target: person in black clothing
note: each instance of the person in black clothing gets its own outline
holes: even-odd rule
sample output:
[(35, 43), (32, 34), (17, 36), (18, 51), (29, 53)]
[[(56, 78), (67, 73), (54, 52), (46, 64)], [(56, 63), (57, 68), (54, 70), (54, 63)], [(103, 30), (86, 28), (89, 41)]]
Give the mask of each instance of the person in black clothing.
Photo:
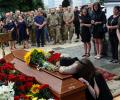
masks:
[(6, 29), (7, 33), (9, 33), (10, 47), (11, 51), (12, 50), (16, 49), (16, 43), (15, 42), (17, 39), (16, 24), (15, 26), (14, 20), (13, 22), (10, 18), (9, 23), (8, 21), (4, 27)]
[(19, 16), (18, 19), (19, 17), (17, 28), (18, 26), (19, 36), (19, 40), (22, 41), (23, 41), (23, 48), (29, 48), (28, 43), (28, 38), (29, 38), (28, 34), (28, 30), (27, 25), (24, 20), (23, 16)]
[(93, 4), (93, 11), (91, 15), (91, 20), (92, 18), (91, 22), (92, 26), (92, 32), (95, 43), (96, 49), (96, 54), (95, 59), (100, 59), (101, 57), (102, 49), (102, 45), (103, 47), (102, 41), (104, 37), (104, 28), (103, 30), (105, 23), (106, 25), (106, 18), (105, 14), (101, 9), (101, 7), (99, 3), (97, 2)]
[(96, 69), (90, 60), (86, 59), (82, 59), (80, 62), (81, 66), (80, 64), (81, 68), (77, 74), (76, 73), (77, 79), (78, 77), (80, 81), (86, 84), (88, 88), (87, 88), (86, 92), (86, 96), (87, 100), (113, 100), (113, 97), (106, 82), (104, 78), (100, 73), (96, 71)]
[(118, 47), (119, 41), (117, 35), (118, 21), (119, 17), (120, 7), (118, 6), (116, 6), (115, 8), (114, 6), (113, 15), (108, 18), (108, 25), (107, 25), (109, 32), (109, 39), (110, 41), (112, 54), (112, 58), (110, 62), (114, 63), (118, 63)]
[(88, 9), (84, 8), (82, 11), (80, 18), (81, 34), (82, 42), (84, 43), (84, 47), (85, 53), (82, 57), (89, 57), (90, 55), (91, 45), (90, 40), (91, 42), (91, 34), (90, 30), (91, 24), (91, 19), (88, 12)]
[(79, 39), (80, 33), (80, 26), (79, 17), (80, 11), (79, 11), (77, 6), (76, 5), (74, 12), (74, 20), (75, 32), (77, 36), (77, 39)]
[(63, 74), (72, 74), (74, 78), (78, 79), (79, 80), (87, 85), (87, 88), (85, 92), (86, 96), (86, 100), (113, 100), (113, 97), (110, 91), (104, 78), (100, 73), (96, 71), (96, 69), (90, 60), (86, 59), (79, 60), (78, 58), (62, 58), (61, 57), (60, 62), (59, 72)]

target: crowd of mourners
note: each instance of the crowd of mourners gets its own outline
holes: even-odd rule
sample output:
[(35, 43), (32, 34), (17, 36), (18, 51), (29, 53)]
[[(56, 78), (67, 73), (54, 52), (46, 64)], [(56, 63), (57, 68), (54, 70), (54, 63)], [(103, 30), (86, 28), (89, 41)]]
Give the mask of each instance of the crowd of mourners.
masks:
[(11, 50), (12, 50), (16, 49), (16, 45), (17, 43), (24, 46), (22, 47), (25, 48), (29, 48), (29, 42), (32, 46), (43, 47), (44, 47), (47, 42), (49, 42), (48, 43), (52, 41), (53, 44), (58, 44), (56, 43), (62, 44), (66, 43), (67, 40), (70, 44), (71, 43), (73, 35), (75, 32), (77, 38), (75, 39), (81, 39), (81, 40), (84, 44), (84, 55), (81, 57), (88, 57), (90, 56), (91, 46), (91, 40), (94, 41), (94, 47), (96, 52), (95, 59), (99, 59), (102, 57), (103, 45), (103, 41), (105, 38), (105, 33), (109, 33), (109, 39), (111, 46), (112, 59), (111, 60), (112, 63), (118, 63), (118, 46), (119, 42), (117, 34), (117, 32), (119, 36), (119, 28), (120, 24), (119, 20), (120, 12), (120, 8), (119, 6), (115, 6), (113, 10), (113, 14), (107, 19), (105, 13), (102, 9), (101, 5), (97, 2), (91, 5), (85, 5), (80, 8), (76, 7), (74, 9), (71, 7), (65, 7), (59, 6), (59, 8), (52, 8), (47, 11), (43, 10), (42, 8), (38, 8), (38, 9), (33, 11), (23, 12), (16, 10), (15, 13), (11, 12), (8, 12), (3, 15), (0, 21), (0, 33), (9, 33), (10, 42), (9, 45)]

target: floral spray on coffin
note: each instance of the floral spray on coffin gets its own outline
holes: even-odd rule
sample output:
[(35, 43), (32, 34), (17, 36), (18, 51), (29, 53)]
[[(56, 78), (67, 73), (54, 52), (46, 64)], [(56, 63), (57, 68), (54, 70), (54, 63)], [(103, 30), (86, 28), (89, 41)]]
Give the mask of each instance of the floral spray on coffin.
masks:
[(25, 55), (24, 59), (26, 63), (33, 66), (37, 68), (37, 70), (44, 69), (48, 70), (49, 71), (56, 71), (57, 67), (55, 66), (57, 61), (59, 61), (61, 53), (60, 55), (60, 53), (56, 53), (53, 51), (45, 52), (44, 50), (40, 49), (34, 49), (30, 51)]

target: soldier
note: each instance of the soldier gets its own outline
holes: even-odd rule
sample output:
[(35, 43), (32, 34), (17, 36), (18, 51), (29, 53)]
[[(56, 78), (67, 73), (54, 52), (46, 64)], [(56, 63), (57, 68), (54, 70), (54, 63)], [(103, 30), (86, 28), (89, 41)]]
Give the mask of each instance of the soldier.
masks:
[(59, 43), (60, 43), (60, 20), (59, 15), (55, 13), (55, 9), (51, 9), (51, 13), (48, 17), (48, 25), (50, 30), (50, 34), (53, 38), (54, 42), (54, 44)]
[(30, 37), (32, 47), (33, 46), (35, 46), (35, 38), (34, 25), (34, 17), (31, 11), (30, 13), (29, 11), (28, 16), (26, 20), (28, 29), (28, 30)]
[(60, 4), (59, 8), (59, 12), (58, 12), (60, 19), (60, 30), (61, 40), (64, 41), (63, 35), (64, 31), (64, 27), (63, 14), (64, 14), (62, 6)]
[[(67, 7), (69, 8), (65, 8), (65, 13), (64, 11), (63, 19), (65, 23), (64, 37), (64, 40), (68, 40), (68, 36), (69, 37), (69, 41), (71, 44), (72, 36), (73, 38), (74, 28), (73, 22), (74, 18), (74, 14), (71, 8), (72, 7)], [(69, 31), (69, 36), (68, 34)]]

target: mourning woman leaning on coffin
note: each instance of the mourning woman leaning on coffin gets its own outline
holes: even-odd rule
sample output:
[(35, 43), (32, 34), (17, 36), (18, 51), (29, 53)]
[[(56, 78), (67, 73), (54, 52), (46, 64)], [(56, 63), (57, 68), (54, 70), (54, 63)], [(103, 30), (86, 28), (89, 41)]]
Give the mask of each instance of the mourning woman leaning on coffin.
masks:
[(87, 88), (86, 92), (86, 96), (87, 100), (113, 100), (113, 97), (107, 85), (105, 80), (101, 74), (96, 71), (96, 69), (90, 60), (86, 59), (82, 59), (80, 62), (77, 58), (61, 58), (60, 63), (61, 68), (60, 66), (59, 71), (59, 72), (63, 74), (73, 74), (73, 76), (82, 82), (86, 84), (88, 88)]

